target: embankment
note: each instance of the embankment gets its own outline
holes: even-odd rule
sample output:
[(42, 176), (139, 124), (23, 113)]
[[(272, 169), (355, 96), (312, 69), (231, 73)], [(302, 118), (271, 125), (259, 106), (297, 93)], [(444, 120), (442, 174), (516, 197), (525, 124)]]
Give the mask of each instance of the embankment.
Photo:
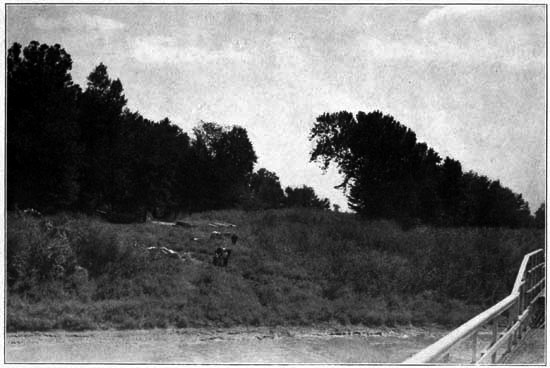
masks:
[[(7, 305), (7, 330), (14, 331), (117, 329), (253, 326), (301, 326), (319, 323), (337, 323), (342, 325), (387, 326), (421, 326), (435, 323), (446, 326), (456, 326), (508, 293), (522, 258), (526, 252), (544, 246), (544, 232), (540, 230), (418, 227), (405, 231), (392, 222), (363, 220), (348, 214), (300, 209), (286, 209), (253, 212), (225, 211), (196, 214), (183, 219), (189, 226), (168, 226), (152, 223), (125, 225), (110, 224), (98, 218), (67, 214), (38, 218), (8, 214), (7, 255), (8, 290)], [(212, 230), (233, 231), (239, 238), (226, 269), (211, 265), (213, 250), (225, 240), (210, 240)], [(146, 250), (152, 247), (165, 247), (179, 253), (180, 257), (170, 257), (163, 253)], [(209, 224), (222, 221), (238, 225), (233, 228), (217, 228)]]

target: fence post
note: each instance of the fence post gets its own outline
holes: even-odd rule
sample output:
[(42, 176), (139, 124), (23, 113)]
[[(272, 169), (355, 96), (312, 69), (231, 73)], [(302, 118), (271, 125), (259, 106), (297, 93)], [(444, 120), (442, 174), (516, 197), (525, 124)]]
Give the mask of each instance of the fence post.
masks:
[[(492, 341), (491, 345), (492, 345), (496, 344), (498, 336), (498, 317), (496, 317), (493, 319), (492, 326), (493, 334)], [(496, 360), (496, 352), (492, 354), (491, 358), (491, 362), (494, 364)]]
[(470, 363), (475, 364), (476, 360), (477, 352), (477, 339), (478, 331), (476, 331), (473, 336), (473, 346), (472, 362)]
[[(523, 311), (524, 299), (524, 290), (525, 284), (522, 284), (519, 289), (518, 308), (518, 313), (517, 318), (518, 322), (520, 317)], [(517, 330), (517, 337), (516, 342), (522, 338), (522, 322), (520, 322), (520, 324)]]
[[(514, 318), (512, 317), (513, 309), (516, 309), (511, 307), (508, 311), (507, 320), (507, 324), (506, 331), (510, 330), (514, 323)], [(507, 349), (506, 350), (505, 354), (506, 354), (510, 353), (512, 349), (512, 345), (514, 337), (514, 333), (512, 333), (512, 335), (508, 337)]]
[[(514, 312), (515, 314), (514, 319), (514, 323), (518, 322), (519, 320), (520, 313), (521, 295), (521, 287), (520, 289), (520, 295), (519, 295), (515, 305), (514, 308)], [(519, 329), (516, 329), (513, 335), (514, 336), (514, 340), (513, 342), (515, 346), (518, 343), (519, 335), (518, 333)]]

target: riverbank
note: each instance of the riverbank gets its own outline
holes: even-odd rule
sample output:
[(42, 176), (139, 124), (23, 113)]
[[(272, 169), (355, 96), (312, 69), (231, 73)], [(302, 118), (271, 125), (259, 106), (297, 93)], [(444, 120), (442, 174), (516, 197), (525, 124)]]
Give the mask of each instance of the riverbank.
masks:
[[(464, 322), (509, 293), (522, 258), (526, 252), (544, 246), (544, 232), (536, 230), (433, 228), (421, 227), (405, 230), (389, 221), (368, 221), (353, 215), (303, 209), (285, 209), (253, 212), (239, 211), (223, 211), (195, 214), (180, 219), (183, 226), (152, 222), (140, 224), (111, 224), (100, 219), (79, 214), (61, 214), (40, 218), (12, 213), (8, 214), (7, 253), (7, 279), (8, 283), (6, 328), (8, 332), (65, 330), (74, 331), (115, 329), (194, 328), (249, 326), (309, 326), (321, 323), (338, 323), (344, 325), (363, 325), (375, 328), (409, 325), (424, 326), (436, 323), (451, 328)], [(233, 249), (227, 267), (217, 267), (212, 264), (213, 251), (220, 246), (227, 246)], [(231, 240), (233, 234), (239, 238), (234, 245)]]

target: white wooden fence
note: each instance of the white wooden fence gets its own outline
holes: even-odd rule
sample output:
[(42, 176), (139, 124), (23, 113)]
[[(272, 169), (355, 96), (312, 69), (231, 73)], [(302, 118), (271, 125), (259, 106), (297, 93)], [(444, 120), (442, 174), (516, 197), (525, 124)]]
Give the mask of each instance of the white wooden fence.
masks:
[[(448, 363), (452, 362), (451, 349), (472, 336), (472, 356), (471, 363), (478, 364), (484, 364), (499, 363), (511, 353), (525, 337), (535, 318), (540, 317), (540, 313), (544, 313), (544, 307), (540, 308), (537, 302), (540, 298), (545, 298), (545, 254), (543, 248), (525, 255), (516, 278), (511, 294), (490, 308), (479, 314), (444, 337), (403, 362), (405, 364)], [(491, 332), (491, 339), (487, 346), (478, 346), (478, 332), (487, 330), (488, 326)]]

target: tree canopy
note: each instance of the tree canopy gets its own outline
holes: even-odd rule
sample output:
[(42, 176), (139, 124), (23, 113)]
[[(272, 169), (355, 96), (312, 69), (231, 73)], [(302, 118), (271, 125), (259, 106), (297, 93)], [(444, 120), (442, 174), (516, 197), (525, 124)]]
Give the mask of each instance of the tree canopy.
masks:
[[(226, 126), (215, 122), (200, 122), (189, 135), (168, 118), (157, 121), (146, 119), (138, 111), (129, 111), (121, 80), (110, 78), (107, 66), (101, 63), (89, 73), (85, 90), (74, 83), (70, 74), (72, 58), (59, 44), (51, 46), (32, 41), (25, 48), (16, 42), (9, 48), (7, 58), (7, 208), (32, 207), (45, 211), (72, 209), (91, 212), (96, 210), (144, 213), (148, 210), (159, 216), (167, 216), (178, 211), (198, 211), (236, 207), (247, 208), (311, 207), (330, 209), (329, 199), (319, 197), (310, 186), (282, 189), (278, 176), (264, 168), (254, 171), (257, 156), (245, 128), (237, 125)], [(461, 163), (449, 157), (443, 159), (428, 145), (418, 141), (413, 131), (381, 111), (351, 113), (343, 111), (335, 113), (325, 113), (317, 118), (309, 137), (314, 143), (310, 159), (319, 162), (325, 171), (332, 162), (344, 177), (339, 187), (346, 195), (350, 207), (362, 216), (373, 218), (390, 218), (456, 226), (544, 226), (544, 206), (532, 217), (526, 200), (498, 182), (473, 172), (464, 172)]]
[(78, 169), (81, 151), (78, 141), (80, 134), (77, 104), (81, 89), (73, 84), (70, 72), (72, 59), (59, 44), (50, 46), (33, 41), (23, 49), (20, 44), (15, 43), (8, 51), (7, 96), (7, 145), (8, 193), (8, 205), (32, 206), (67, 208), (76, 200), (79, 192)]
[(544, 229), (545, 225), (546, 218), (545, 215), (545, 203), (542, 203), (535, 213), (535, 224), (537, 228)]
[[(8, 50), (8, 130), (7, 135), (8, 193), (8, 209), (31, 207), (50, 212), (69, 209), (91, 212), (98, 210), (103, 212), (138, 213), (149, 211), (160, 217), (170, 216), (179, 211), (199, 211), (227, 208), (277, 208), (295, 201), (287, 201), (277, 175), (264, 169), (254, 172), (257, 156), (245, 128), (237, 125), (226, 126), (213, 122), (201, 122), (193, 129), (191, 137), (167, 117), (157, 122), (145, 118), (138, 112), (129, 111), (121, 80), (110, 78), (107, 66), (101, 63), (89, 73), (85, 90), (73, 83), (70, 73), (72, 62), (70, 55), (59, 45), (50, 46), (33, 41), (25, 48), (16, 43)], [(316, 198), (312, 188), (309, 197)], [(250, 206), (251, 197), (256, 203)]]
[(278, 177), (275, 173), (261, 167), (257, 172), (253, 173), (251, 178), (250, 185), (252, 195), (260, 202), (260, 207), (265, 208), (281, 208), (284, 204), (285, 196)]
[(414, 132), (397, 121), (391, 116), (378, 111), (367, 113), (359, 112), (355, 115), (346, 111), (326, 113), (317, 118), (308, 138), (315, 143), (309, 160), (319, 162), (325, 171), (331, 163), (336, 164), (344, 180), (339, 186), (347, 195), (349, 206), (363, 216), (374, 218), (391, 218), (401, 220), (415, 220), (442, 225), (493, 226), (523, 227), (532, 225), (528, 203), (523, 200), (522, 196), (501, 185), (499, 181), (494, 181), (472, 172), (463, 173), (461, 163), (447, 156), (444, 160), (433, 149), (418, 141)]
[(291, 207), (295, 207), (316, 208), (329, 210), (330, 206), (330, 202), (328, 198), (319, 198), (316, 194), (313, 188), (305, 185), (301, 187), (293, 188), (289, 187), (285, 188), (286, 198), (286, 206)]

